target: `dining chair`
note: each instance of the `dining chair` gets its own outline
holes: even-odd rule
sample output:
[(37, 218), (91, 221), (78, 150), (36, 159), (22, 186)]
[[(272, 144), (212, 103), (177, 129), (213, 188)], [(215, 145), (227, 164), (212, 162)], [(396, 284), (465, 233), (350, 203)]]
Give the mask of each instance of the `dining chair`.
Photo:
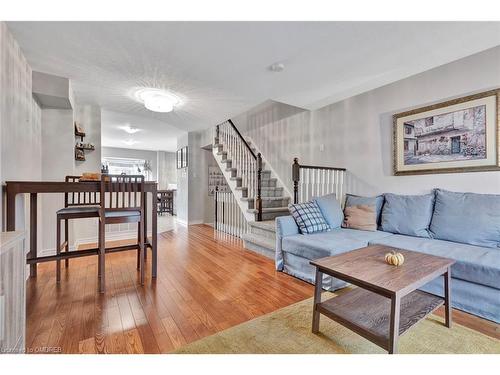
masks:
[(105, 242), (105, 228), (107, 224), (138, 223), (138, 235), (137, 254), (140, 273), (140, 283), (144, 286), (145, 270), (145, 258), (146, 254), (145, 247), (144, 206), (144, 176), (140, 175), (103, 175), (101, 179), (100, 188), (99, 232), (98, 251), (98, 264), (99, 292), (105, 293), (105, 257), (106, 253)]
[[(64, 196), (64, 207), (56, 212), (56, 220), (57, 224), (56, 235), (56, 252), (58, 256), (63, 249), (67, 253), (69, 250), (69, 220), (88, 218), (98, 218), (100, 207), (99, 194), (96, 192), (67, 192)], [(57, 283), (60, 283), (61, 273), (61, 260), (56, 260), (56, 279)], [(81, 176), (73, 176), (69, 175), (65, 177), (65, 182), (80, 182)], [(64, 241), (61, 245), (61, 223), (64, 219)], [(69, 259), (65, 259), (65, 267), (68, 267), (69, 263)]]

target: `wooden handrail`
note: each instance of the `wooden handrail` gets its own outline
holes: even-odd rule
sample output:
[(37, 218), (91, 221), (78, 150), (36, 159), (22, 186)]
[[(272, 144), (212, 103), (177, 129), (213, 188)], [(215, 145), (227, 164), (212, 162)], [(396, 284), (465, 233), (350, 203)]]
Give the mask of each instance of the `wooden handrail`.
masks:
[(231, 119), (227, 119), (228, 122), (236, 133), (241, 141), (243, 142), (246, 147), (253, 157), (255, 159), (257, 159), (257, 157), (247, 142), (241, 134), (237, 128), (234, 124)]
[[(261, 189), (262, 181), (261, 183), (262, 175), (262, 157), (261, 153), (255, 153), (230, 118), (226, 122), (229, 124), (236, 135), (238, 140), (243, 144), (251, 156), (256, 162), (256, 166), (257, 178), (256, 185), (255, 208), (257, 211), (257, 221), (262, 221), (262, 206)], [(216, 126), (216, 142), (219, 143), (220, 141), (220, 126), (226, 123), (225, 122)]]
[(314, 169), (327, 170), (331, 170), (346, 171), (346, 168), (333, 167), (321, 166), (306, 165), (302, 165), (298, 163), (298, 158), (294, 158), (294, 165), (298, 165), (298, 168), (303, 169)]

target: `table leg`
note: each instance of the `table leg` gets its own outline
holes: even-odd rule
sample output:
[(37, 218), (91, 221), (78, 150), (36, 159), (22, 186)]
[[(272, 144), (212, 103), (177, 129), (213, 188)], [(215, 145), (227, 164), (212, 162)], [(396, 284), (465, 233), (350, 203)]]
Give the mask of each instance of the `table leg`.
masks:
[(157, 197), (157, 193), (156, 188), (154, 188), (152, 194), (152, 250), (152, 277), (155, 278), (157, 277), (157, 206), (155, 197)]
[(452, 324), (452, 317), (451, 296), (451, 270), (449, 267), (447, 271), (444, 275), (444, 283), (445, 305), (445, 323), (446, 327), (451, 328)]
[[(37, 258), (37, 193), (30, 193), (30, 245), (29, 258)], [(37, 277), (37, 264), (35, 263), (30, 265), (30, 277)]]
[(144, 248), (144, 261), (146, 261), (147, 257), (147, 253), (148, 245), (147, 247), (148, 242), (147, 233), (148, 223), (147, 225), (148, 209), (148, 193), (144, 192), (143, 196), (144, 202), (144, 223), (143, 240), (145, 245)]
[(8, 185), (7, 188), (7, 196), (6, 209), (7, 211), (6, 216), (7, 214), (6, 220), (7, 218), (6, 229), (8, 231), (15, 231), (16, 212), (15, 202), (16, 194), (12, 192), (9, 192)]
[(318, 311), (317, 306), (321, 301), (322, 286), (323, 278), (323, 273), (317, 267), (316, 269), (315, 284), (315, 288), (313, 306), (312, 333), (318, 333), (319, 331), (320, 316), (320, 312)]
[(389, 345), (389, 349), (388, 347), (389, 354), (397, 354), (397, 344), (399, 336), (400, 309), (400, 298), (398, 295), (394, 295), (391, 299), (391, 315), (390, 326)]

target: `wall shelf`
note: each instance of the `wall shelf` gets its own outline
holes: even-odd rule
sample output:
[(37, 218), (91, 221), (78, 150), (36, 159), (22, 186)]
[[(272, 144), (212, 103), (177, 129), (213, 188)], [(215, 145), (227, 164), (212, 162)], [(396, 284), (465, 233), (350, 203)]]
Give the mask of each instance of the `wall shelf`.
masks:
[(84, 139), (86, 135), (86, 133), (82, 131), (80, 126), (75, 122), (74, 125), (74, 134), (76, 138), (80, 137), (80, 142), (75, 144), (75, 160), (78, 161), (84, 161), (86, 160), (85, 155), (85, 151), (91, 151), (95, 150), (95, 146), (92, 144), (86, 144), (88, 145), (83, 144)]

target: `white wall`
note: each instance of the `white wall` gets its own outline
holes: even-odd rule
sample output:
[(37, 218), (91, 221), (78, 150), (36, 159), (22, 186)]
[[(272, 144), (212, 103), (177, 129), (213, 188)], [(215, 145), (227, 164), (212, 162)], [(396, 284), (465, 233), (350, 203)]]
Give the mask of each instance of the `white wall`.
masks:
[(305, 111), (283, 118), (267, 107), (260, 111), (238, 117), (235, 123), (243, 132), (254, 140), (264, 156), (291, 190), (291, 164), (295, 156), (304, 164), (312, 164), (343, 167), (348, 169), (348, 190), (353, 193), (369, 195), (385, 192), (412, 194), (424, 193), (436, 187), (459, 191), (469, 191), (487, 193), (500, 193), (500, 172), (487, 172), (402, 176), (392, 176), (392, 115), (411, 108), (416, 108), (456, 97), (500, 87), (500, 46), (451, 63), (311, 112)]
[[(91, 151), (85, 151), (85, 161), (75, 161), (75, 167), (74, 171), (76, 175), (80, 175), (85, 172), (100, 172), (101, 166), (101, 111), (100, 107), (92, 105), (76, 105), (73, 112), (74, 121), (80, 123), (83, 128), (86, 135), (83, 141), (85, 143), (91, 143), (95, 145), (95, 150)], [(73, 137), (73, 141), (78, 140)]]
[[(32, 71), (19, 46), (8, 30), (5, 22), (0, 22), (0, 152), (0, 183), (10, 180), (39, 180), (41, 176), (41, 110), (32, 97)], [(25, 229), (28, 219), (25, 202), (26, 197), (19, 195), (16, 201), (16, 229)], [(0, 227), (5, 230), (3, 199), (0, 199)], [(29, 245), (29, 235), (25, 243)]]
[[(46, 181), (63, 181), (66, 175), (74, 175), (74, 142), (73, 111), (60, 109), (42, 109), (42, 130), (41, 134), (42, 146), (42, 173), (41, 180)], [(56, 229), (56, 211), (64, 206), (64, 194), (41, 194), (38, 199), (42, 200), (42, 219), (38, 226), (42, 228), (43, 237), (39, 242), (39, 248), (44, 250), (44, 254), (55, 253)]]
[[(181, 169), (177, 169), (177, 184), (176, 205), (177, 217), (180, 222), (187, 224), (188, 222), (188, 214), (189, 192), (188, 168), (183, 168)], [(185, 146), (188, 146), (188, 134), (184, 134), (177, 139), (177, 150)], [(191, 153), (188, 156), (188, 163), (191, 163)]]
[(169, 184), (177, 184), (176, 158), (176, 152), (157, 151), (158, 180), (158, 189), (162, 190), (167, 189)]

